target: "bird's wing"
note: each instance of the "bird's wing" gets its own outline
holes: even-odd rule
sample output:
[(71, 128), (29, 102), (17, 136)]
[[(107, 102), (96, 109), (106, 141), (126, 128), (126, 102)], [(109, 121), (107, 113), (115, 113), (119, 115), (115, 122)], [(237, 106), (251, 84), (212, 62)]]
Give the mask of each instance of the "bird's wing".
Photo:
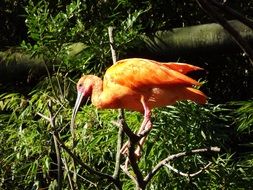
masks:
[(203, 70), (202, 68), (192, 65), (184, 63), (168, 62), (167, 63), (163, 62), (157, 62), (152, 60), (148, 60), (151, 61), (156, 64), (160, 65), (164, 65), (163, 66), (173, 70), (179, 72), (183, 74), (186, 74), (190, 72), (199, 70)]
[(118, 61), (115, 65), (111, 66), (106, 72), (104, 78), (104, 84), (107, 85), (112, 82), (118, 84), (128, 87), (132, 89), (138, 90), (145, 87), (147, 88), (172, 86), (179, 85), (185, 86), (200, 85), (198, 82), (183, 74), (184, 72), (192, 70), (194, 66), (190, 66), (185, 64), (167, 63), (161, 63), (145, 59), (135, 58), (127, 59)]

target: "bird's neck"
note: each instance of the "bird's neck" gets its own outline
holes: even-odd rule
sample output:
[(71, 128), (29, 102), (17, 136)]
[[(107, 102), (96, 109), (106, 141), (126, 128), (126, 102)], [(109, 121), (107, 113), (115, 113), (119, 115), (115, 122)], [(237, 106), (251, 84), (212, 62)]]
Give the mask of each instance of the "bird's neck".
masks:
[(99, 108), (101, 107), (101, 97), (103, 90), (103, 83), (102, 79), (96, 76), (94, 76), (92, 90), (91, 101), (93, 105)]

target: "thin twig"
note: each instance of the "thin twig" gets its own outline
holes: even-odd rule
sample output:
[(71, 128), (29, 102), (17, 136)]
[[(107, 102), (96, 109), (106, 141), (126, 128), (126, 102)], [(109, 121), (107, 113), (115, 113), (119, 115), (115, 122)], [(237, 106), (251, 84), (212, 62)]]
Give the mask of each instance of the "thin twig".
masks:
[(184, 152), (179, 153), (171, 155), (166, 158), (158, 163), (152, 170), (152, 171), (149, 172), (144, 179), (144, 180), (147, 184), (152, 178), (163, 166), (169, 162), (169, 161), (174, 160), (178, 158), (195, 154), (199, 153), (208, 152), (219, 152), (220, 150), (220, 148), (216, 147), (209, 147), (211, 148), (195, 149), (190, 151)]
[(69, 171), (70, 173), (69, 168), (67, 163), (65, 159), (66, 158), (62, 158), (62, 161), (66, 170), (67, 175), (70, 187), (71, 190), (75, 190), (74, 189), (73, 181), (72, 180)]
[[(85, 178), (83, 178), (85, 177), (77, 173), (77, 177), (81, 178), (82, 180), (87, 182), (92, 185), (96, 187), (97, 190), (97, 184)], [(70, 170), (68, 171), (74, 174), (74, 172)]]
[(169, 163), (163, 165), (165, 166), (169, 168), (169, 169), (182, 176), (187, 177), (194, 177), (198, 175), (204, 171), (206, 169), (212, 164), (210, 161), (209, 163), (199, 170), (197, 172), (193, 173), (186, 173), (182, 172), (175, 168), (170, 165)]
[(127, 169), (125, 166), (120, 166), (122, 170), (128, 177), (132, 179), (135, 184), (137, 185), (138, 183), (135, 177), (132, 175), (131, 174)]
[(58, 173), (57, 171), (58, 181), (57, 179), (58, 185), (58, 190), (61, 190), (62, 188), (62, 178), (63, 174), (62, 169), (61, 152), (60, 148), (57, 142), (55, 134), (56, 132), (58, 135), (58, 132), (55, 125), (55, 119), (58, 114), (60, 111), (62, 107), (53, 115), (52, 104), (51, 99), (48, 103), (49, 115), (50, 119), (50, 123), (52, 128), (55, 132), (54, 134), (53, 132), (53, 139), (56, 153), (57, 161), (57, 167)]
[[(115, 167), (113, 175), (113, 178), (118, 179), (119, 179), (120, 169), (121, 153), (120, 151), (123, 143), (124, 134), (122, 129), (120, 126), (118, 132), (117, 146), (117, 150), (115, 160)], [(118, 124), (122, 125), (121, 123)]]
[[(99, 172), (93, 169), (89, 166), (84, 163), (68, 148), (60, 138), (60, 137), (55, 125), (55, 118), (58, 113), (59, 113), (59, 109), (53, 116), (53, 111), (52, 109), (51, 102), (49, 102), (48, 107), (50, 115), (50, 117), (48, 117), (40, 113), (36, 113), (39, 115), (50, 122), (51, 127), (52, 125), (53, 132), (53, 136), (56, 142), (58, 148), (60, 147), (64, 149), (71, 157), (76, 162), (79, 164), (90, 173), (96, 175), (101, 178), (103, 179), (107, 179), (108, 181), (113, 183), (118, 189), (121, 189), (121, 185), (119, 181), (120, 180), (115, 179), (111, 176), (110, 175)], [(58, 180), (60, 175), (60, 181), (58, 181), (58, 190), (60, 186), (61, 189), (62, 177), (62, 176), (59, 172), (58, 175)], [(61, 159), (60, 162), (57, 163), (58, 167), (58, 172), (59, 170), (59, 166), (61, 167)], [(61, 158), (59, 154), (57, 156), (57, 160), (58, 162), (58, 157)], [(61, 106), (60, 110), (62, 108)], [(60, 169), (61, 172), (61, 168)]]
[(114, 48), (113, 49), (114, 44), (113, 33), (113, 29), (115, 29), (111, 26), (109, 26), (108, 29), (109, 39), (111, 51), (113, 63), (114, 65), (116, 62), (116, 52)]
[(62, 189), (62, 175), (63, 177), (62, 168), (61, 154), (60, 147), (58, 145), (55, 134), (56, 132), (58, 135), (58, 131), (56, 129), (55, 122), (55, 118), (62, 108), (62, 107), (53, 115), (52, 107), (51, 103), (52, 104), (51, 100), (50, 100), (47, 105), (49, 110), (49, 117), (46, 116), (40, 113), (36, 113), (39, 115), (43, 118), (49, 121), (52, 128), (54, 132), (53, 134), (53, 138), (54, 144), (57, 160), (57, 189), (60, 190)]
[(57, 178), (58, 184), (58, 188), (56, 189), (61, 190), (62, 188), (62, 167), (61, 154), (60, 147), (58, 145), (55, 135), (53, 135), (54, 144), (56, 153), (57, 161), (57, 172), (58, 180)]
[(111, 182), (115, 184), (119, 183), (111, 176), (107, 174), (105, 174), (101, 172), (97, 171), (93, 169), (89, 166), (83, 162), (68, 148), (56, 133), (56, 138), (59, 144), (73, 159), (80, 165), (85, 169), (91, 174), (97, 175), (99, 177), (103, 179), (103, 178), (106, 179)]
[(40, 116), (49, 122), (50, 122), (50, 118), (46, 116), (39, 112), (35, 113)]

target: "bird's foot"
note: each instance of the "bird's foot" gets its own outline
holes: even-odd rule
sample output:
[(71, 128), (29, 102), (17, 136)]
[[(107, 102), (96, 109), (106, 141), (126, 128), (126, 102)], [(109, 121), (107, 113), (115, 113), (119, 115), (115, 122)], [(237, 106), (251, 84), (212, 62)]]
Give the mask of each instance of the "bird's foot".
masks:
[[(130, 142), (128, 141), (122, 146), (121, 150), (121, 154), (126, 155), (124, 156), (129, 156), (129, 152)], [(139, 160), (141, 156), (142, 145), (140, 143), (142, 140), (142, 138), (138, 145), (135, 151), (134, 152), (134, 156), (136, 160)], [(144, 136), (143, 138), (145, 138)]]
[[(122, 168), (124, 171), (128, 171), (128, 166), (130, 162), (129, 155), (129, 147), (127, 147), (127, 145), (126, 145), (125, 154), (123, 154), (127, 156), (126, 157), (125, 163), (122, 167)], [(141, 157), (141, 148), (139, 145), (134, 152), (134, 159), (135, 161), (139, 161)], [(126, 144), (128, 143), (124, 143)]]
[[(145, 128), (144, 126), (141, 132), (140, 130), (137, 134), (141, 139), (139, 141), (137, 145), (137, 147), (134, 153), (135, 154), (135, 158), (138, 160), (140, 159), (141, 155), (141, 151), (143, 148), (143, 146), (148, 134), (152, 128), (152, 124), (149, 120), (149, 122), (147, 122)], [(127, 156), (128, 154), (129, 156), (129, 151), (130, 143), (128, 140), (122, 147), (120, 151), (121, 153), (122, 154)]]

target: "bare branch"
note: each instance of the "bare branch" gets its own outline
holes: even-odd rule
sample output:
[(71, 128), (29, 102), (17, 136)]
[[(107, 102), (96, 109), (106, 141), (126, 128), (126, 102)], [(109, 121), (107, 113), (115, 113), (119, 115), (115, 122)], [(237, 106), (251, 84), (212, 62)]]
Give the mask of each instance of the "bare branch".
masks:
[[(123, 128), (119, 127), (118, 134), (117, 145), (117, 149), (115, 163), (115, 167), (113, 175), (113, 178), (118, 179), (119, 179), (120, 169), (121, 153), (120, 151), (123, 143), (124, 134), (122, 129)], [(118, 124), (122, 125), (121, 123)]]
[(52, 104), (51, 100), (49, 100), (48, 105), (47, 105), (49, 110), (49, 114), (50, 116), (48, 117), (40, 113), (36, 113), (39, 115), (43, 118), (50, 122), (51, 127), (53, 130), (54, 131), (53, 136), (54, 145), (56, 154), (57, 162), (57, 189), (60, 190), (62, 189), (62, 175), (63, 177), (62, 169), (61, 152), (56, 139), (56, 135), (54, 134), (58, 134), (57, 129), (56, 131), (55, 120), (56, 115), (57, 115), (62, 107), (57, 111), (55, 115), (53, 115)]
[(137, 142), (133, 142), (130, 138), (129, 145), (129, 153), (128, 158), (134, 173), (136, 177), (137, 183), (136, 182), (137, 188), (138, 189), (145, 189), (145, 187), (147, 183), (144, 182), (143, 177), (143, 176), (139, 167), (137, 163), (137, 161), (135, 153), (135, 145), (136, 145), (138, 141)]
[(199, 170), (197, 172), (193, 173), (184, 173), (173, 167), (168, 163), (166, 164), (163, 165), (169, 168), (169, 169), (182, 176), (187, 177), (194, 177), (198, 175), (204, 171), (206, 169), (212, 164), (210, 161), (209, 163)]
[(127, 169), (127, 167), (123, 166), (121, 166), (122, 171), (130, 178), (131, 178), (136, 185), (138, 185), (138, 183), (135, 177), (132, 175), (131, 174)]
[[(40, 113), (36, 113), (39, 115), (50, 122), (50, 124), (53, 130), (53, 136), (55, 144), (56, 152), (57, 156), (58, 172), (58, 189), (61, 188), (61, 184), (62, 176), (59, 172), (59, 167), (61, 173), (61, 159), (59, 146), (65, 150), (73, 159), (75, 162), (79, 164), (90, 173), (96, 175), (101, 178), (103, 179), (107, 179), (108, 181), (113, 183), (118, 189), (121, 189), (121, 185), (119, 181), (120, 180), (115, 179), (111, 176), (110, 175), (99, 172), (93, 169), (89, 166), (84, 163), (68, 148), (60, 138), (58, 131), (56, 129), (55, 122), (55, 118), (59, 111), (62, 107), (57, 111), (55, 115), (53, 115), (53, 111), (52, 109), (51, 102), (49, 102), (48, 106), (50, 117), (48, 117)], [(57, 149), (58, 146), (58, 151)]]
[(208, 152), (219, 152), (220, 150), (220, 148), (216, 147), (209, 147), (211, 148), (195, 149), (190, 151), (184, 152), (179, 153), (171, 155), (166, 158), (158, 163), (152, 170), (152, 171), (149, 172), (144, 179), (144, 180), (147, 184), (152, 178), (163, 166), (169, 162), (169, 161), (174, 160), (178, 158), (195, 154), (199, 153)]
[[(122, 142), (123, 136), (123, 132), (125, 132), (129, 138), (130, 143), (129, 144), (129, 155), (127, 159), (127, 163), (129, 159), (129, 161), (136, 176), (136, 180), (132, 175), (128, 174), (130, 173), (126, 170), (123, 171), (136, 183), (137, 188), (141, 186), (141, 187), (145, 187), (144, 183), (143, 182), (143, 176), (140, 170), (135, 157), (135, 146), (137, 143), (141, 138), (142, 137), (139, 137), (131, 131), (131, 130), (127, 125), (125, 121), (123, 108), (122, 110), (121, 108), (119, 111), (119, 119), (116, 125), (119, 126), (118, 141), (117, 151), (116, 158), (116, 163), (115, 167), (114, 174), (113, 176), (118, 178), (119, 177), (120, 159), (121, 149), (123, 141)], [(116, 53), (113, 47), (114, 43), (113, 36), (113, 27), (109, 27), (108, 29), (110, 45), (112, 55), (113, 63), (114, 65), (116, 62)]]
[(68, 165), (65, 159), (66, 158), (62, 158), (62, 161), (66, 170), (69, 183), (70, 187), (71, 190), (75, 190), (74, 189), (73, 181), (72, 180), (69, 171), (70, 173)]
[[(119, 127), (118, 132), (117, 149), (115, 159), (115, 167), (114, 169), (113, 178), (119, 181), (120, 186), (121, 186), (119, 178), (120, 170), (121, 153), (120, 151), (123, 143), (124, 133), (122, 127)], [(111, 27), (108, 27), (108, 31), (109, 37), (110, 47), (112, 56), (113, 64), (116, 64), (116, 52), (113, 46), (114, 46), (113, 31), (113, 27), (109, 26)], [(124, 118), (124, 111), (123, 109), (119, 109), (119, 118)], [(121, 125), (122, 126), (125, 121), (120, 120), (119, 125)], [(118, 188), (117, 185), (116, 188)]]
[(40, 116), (46, 120), (50, 122), (50, 118), (46, 116), (45, 115), (38, 112), (36, 114)]
[(99, 177), (106, 179), (109, 181), (115, 183), (113, 184), (117, 183), (113, 178), (113, 177), (107, 174), (105, 174), (101, 172), (97, 171), (93, 169), (89, 166), (83, 162), (68, 148), (56, 133), (56, 138), (59, 144), (73, 159), (80, 165), (90, 173), (98, 176)]
[(113, 47), (114, 43), (113, 34), (113, 28), (111, 25), (109, 28), (108, 26), (109, 39), (111, 51), (113, 63), (114, 65), (116, 62), (116, 53)]

